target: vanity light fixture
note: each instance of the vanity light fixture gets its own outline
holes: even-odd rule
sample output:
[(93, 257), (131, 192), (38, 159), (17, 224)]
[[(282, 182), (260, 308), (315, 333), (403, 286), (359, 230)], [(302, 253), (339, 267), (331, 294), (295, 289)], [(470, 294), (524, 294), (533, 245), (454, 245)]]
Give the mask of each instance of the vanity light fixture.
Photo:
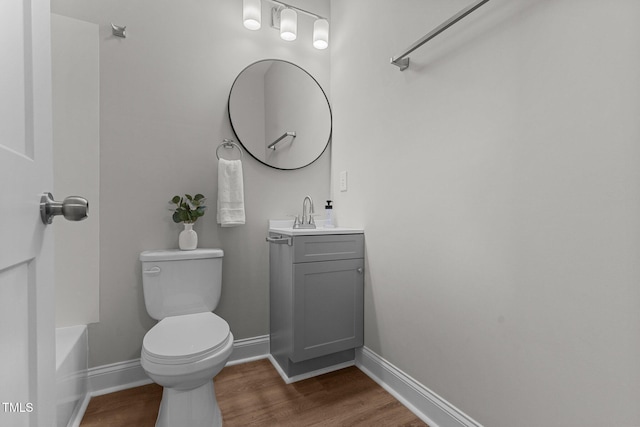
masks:
[(243, 22), (245, 27), (250, 30), (259, 30), (261, 27), (261, 0), (243, 0)]
[[(280, 35), (283, 40), (290, 41), (296, 40), (297, 34), (298, 12), (315, 18), (313, 29), (313, 47), (320, 50), (328, 48), (329, 30), (329, 21), (324, 17), (292, 5), (276, 0), (267, 0), (276, 5), (272, 9), (271, 14), (272, 20), (271, 27), (280, 30)], [(261, 28), (261, 0), (243, 0), (243, 18), (244, 26), (251, 30), (257, 30)]]

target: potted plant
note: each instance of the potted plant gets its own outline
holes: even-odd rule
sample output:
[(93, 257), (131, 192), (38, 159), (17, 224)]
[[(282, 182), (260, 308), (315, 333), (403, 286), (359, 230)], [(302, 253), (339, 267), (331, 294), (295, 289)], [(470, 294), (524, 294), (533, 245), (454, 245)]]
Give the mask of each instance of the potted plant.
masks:
[(203, 216), (207, 207), (203, 204), (206, 199), (202, 194), (197, 194), (193, 197), (186, 193), (183, 197), (175, 195), (171, 200), (170, 203), (175, 206), (172, 218), (175, 223), (183, 223), (184, 227), (179, 236), (179, 248), (182, 250), (192, 250), (197, 248), (197, 234), (193, 229), (193, 225), (199, 217)]

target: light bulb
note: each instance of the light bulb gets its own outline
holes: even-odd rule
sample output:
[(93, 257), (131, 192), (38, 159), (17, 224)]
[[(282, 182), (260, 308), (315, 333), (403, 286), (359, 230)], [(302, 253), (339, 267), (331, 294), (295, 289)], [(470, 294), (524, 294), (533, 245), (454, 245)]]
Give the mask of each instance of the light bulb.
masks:
[(329, 24), (326, 19), (318, 19), (314, 22), (313, 33), (313, 46), (317, 49), (326, 49), (328, 46)]
[(288, 41), (292, 41), (296, 39), (297, 35), (297, 13), (292, 9), (285, 8), (281, 12), (280, 33), (281, 39)]
[(257, 30), (261, 28), (261, 0), (243, 0), (243, 22), (245, 27), (250, 30)]

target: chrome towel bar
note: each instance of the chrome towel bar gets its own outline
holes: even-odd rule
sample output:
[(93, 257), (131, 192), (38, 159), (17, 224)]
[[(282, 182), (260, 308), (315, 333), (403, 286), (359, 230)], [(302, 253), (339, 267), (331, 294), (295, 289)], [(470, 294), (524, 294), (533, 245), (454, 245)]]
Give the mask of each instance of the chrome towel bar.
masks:
[(414, 43), (401, 54), (391, 58), (390, 63), (400, 68), (400, 71), (403, 71), (409, 67), (410, 59), (406, 56), (450, 27), (489, 1), (490, 0), (481, 0), (464, 9), (456, 14)]

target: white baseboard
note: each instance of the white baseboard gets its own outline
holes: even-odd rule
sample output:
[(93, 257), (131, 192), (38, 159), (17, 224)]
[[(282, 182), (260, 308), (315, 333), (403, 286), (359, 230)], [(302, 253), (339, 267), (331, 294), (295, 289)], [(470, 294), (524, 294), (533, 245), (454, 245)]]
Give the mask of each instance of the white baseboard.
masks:
[(80, 405), (76, 408), (72, 414), (68, 423), (67, 427), (79, 427), (81, 423), (82, 419), (87, 408), (91, 397), (90, 393), (87, 393), (84, 398)]
[[(88, 369), (89, 388), (91, 396), (97, 396), (143, 385), (152, 383), (141, 366), (140, 359), (135, 359), (129, 361), (119, 362)], [(234, 350), (226, 366), (249, 362), (255, 360), (266, 358), (269, 353), (269, 336), (265, 335), (246, 339), (234, 340)]]
[[(68, 427), (78, 427), (83, 417), (91, 397), (115, 392), (152, 383), (141, 366), (140, 359), (136, 359), (87, 369), (88, 392), (77, 412), (73, 415)], [(234, 350), (227, 364), (229, 366), (266, 358), (269, 353), (269, 335), (234, 341)]]
[(238, 364), (245, 363), (266, 358), (269, 354), (270, 349), (269, 344), (269, 335), (264, 335), (251, 338), (235, 340), (234, 343), (234, 349), (230, 358), (226, 365), (227, 366), (232, 366)]
[(366, 347), (356, 349), (356, 366), (391, 394), (416, 415), (431, 427), (482, 427), (482, 425), (472, 419), (457, 408), (411, 377)]
[[(483, 427), (457, 408), (366, 347), (356, 349), (356, 366), (375, 381), (431, 427)], [(88, 369), (89, 395), (96, 396), (148, 384), (152, 382), (146, 375), (140, 364), (140, 359), (136, 359)], [(230, 366), (270, 357), (271, 362), (287, 384), (354, 364), (351, 362), (332, 368), (291, 378), (287, 378), (269, 354), (269, 335), (255, 337), (234, 341), (234, 350), (226, 366)], [(86, 408), (85, 403), (76, 419), (81, 420)]]
[(142, 368), (140, 363), (140, 359), (135, 359), (88, 369), (89, 389), (91, 396), (97, 396), (110, 393), (151, 383), (153, 382), (146, 374)]

